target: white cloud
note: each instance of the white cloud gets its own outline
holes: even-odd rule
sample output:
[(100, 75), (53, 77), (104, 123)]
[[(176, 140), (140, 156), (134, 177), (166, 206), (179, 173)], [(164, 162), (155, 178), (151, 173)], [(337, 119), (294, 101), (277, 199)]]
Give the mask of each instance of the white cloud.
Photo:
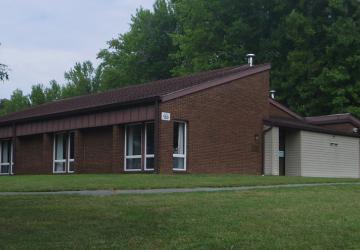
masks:
[(145, 8), (151, 8), (154, 0), (65, 0), (60, 1), (46, 0), (1, 0), (1, 7), (0, 24), (2, 28), (0, 42), (0, 62), (8, 64), (11, 69), (9, 82), (0, 83), (0, 98), (8, 98), (14, 89), (19, 88), (29, 93), (31, 85), (41, 82), (45, 84), (52, 79), (56, 79), (62, 82), (64, 71), (68, 70), (75, 62), (89, 59), (95, 62), (96, 55), (100, 49), (106, 47), (106, 42), (119, 34), (127, 31), (131, 16), (141, 5)]

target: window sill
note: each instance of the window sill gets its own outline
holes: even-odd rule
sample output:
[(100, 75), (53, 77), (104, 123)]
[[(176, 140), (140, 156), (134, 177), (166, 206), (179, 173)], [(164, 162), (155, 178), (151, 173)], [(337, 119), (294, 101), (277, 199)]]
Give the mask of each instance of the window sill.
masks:
[(184, 169), (174, 169), (173, 167), (173, 171), (176, 172), (185, 172), (188, 170)]
[(141, 169), (124, 169), (125, 172), (140, 172), (143, 170)]

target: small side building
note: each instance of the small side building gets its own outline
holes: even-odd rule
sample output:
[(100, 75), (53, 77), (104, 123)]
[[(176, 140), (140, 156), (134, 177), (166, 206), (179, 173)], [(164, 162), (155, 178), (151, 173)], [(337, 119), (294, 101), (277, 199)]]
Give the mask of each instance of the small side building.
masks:
[(307, 117), (303, 118), (270, 98), (270, 110), (269, 119), (265, 121), (266, 130), (265, 134), (264, 161), (264, 174), (269, 175), (304, 176), (313, 177), (337, 177), (360, 178), (360, 151), (358, 130), (360, 126), (359, 120), (349, 114), (343, 114), (314, 117)]

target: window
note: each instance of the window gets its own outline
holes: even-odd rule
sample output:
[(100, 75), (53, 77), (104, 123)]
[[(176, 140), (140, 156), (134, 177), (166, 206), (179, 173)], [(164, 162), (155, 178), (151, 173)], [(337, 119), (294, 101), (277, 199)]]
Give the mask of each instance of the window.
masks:
[(10, 140), (2, 140), (4, 141), (0, 141), (0, 174), (12, 174), (13, 161), (12, 156), (13, 158), (13, 154), (12, 141)]
[(74, 137), (75, 137), (73, 132), (69, 133), (66, 133), (56, 134), (54, 138), (54, 159), (53, 172), (56, 173), (73, 173), (74, 171)]
[(173, 136), (174, 134), (173, 143), (173, 169), (176, 170), (186, 170), (186, 123), (184, 122), (174, 122), (174, 131)]
[(142, 141), (142, 124), (137, 124), (135, 125), (130, 125), (126, 126), (126, 134), (125, 145), (126, 149), (125, 156), (125, 171), (137, 171), (141, 170), (142, 152), (142, 145), (141, 147)]
[(145, 154), (144, 169), (147, 170), (154, 170), (154, 123), (148, 123), (146, 124), (145, 125)]

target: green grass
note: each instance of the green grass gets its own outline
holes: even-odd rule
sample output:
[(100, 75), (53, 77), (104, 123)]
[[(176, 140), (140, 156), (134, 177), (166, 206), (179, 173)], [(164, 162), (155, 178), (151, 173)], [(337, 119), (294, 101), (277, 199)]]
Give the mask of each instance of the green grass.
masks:
[(317, 187), (274, 189), (242, 192), (198, 193), (150, 195), (126, 195), (102, 197), (74, 196), (22, 196), (0, 197), (0, 248), (7, 249), (360, 249), (360, 186), (332, 186), (330, 187)]
[(268, 176), (247, 176), (235, 174), (203, 175), (195, 174), (181, 175), (135, 174), (79, 174), (77, 175), (40, 175), (8, 176), (0, 176), (0, 191), (49, 191), (72, 190), (117, 189), (142, 189), (165, 188), (206, 187), (250, 186), (257, 185), (312, 183), (343, 182), (358, 182), (360, 179), (345, 179), (323, 178), (290, 177)]

